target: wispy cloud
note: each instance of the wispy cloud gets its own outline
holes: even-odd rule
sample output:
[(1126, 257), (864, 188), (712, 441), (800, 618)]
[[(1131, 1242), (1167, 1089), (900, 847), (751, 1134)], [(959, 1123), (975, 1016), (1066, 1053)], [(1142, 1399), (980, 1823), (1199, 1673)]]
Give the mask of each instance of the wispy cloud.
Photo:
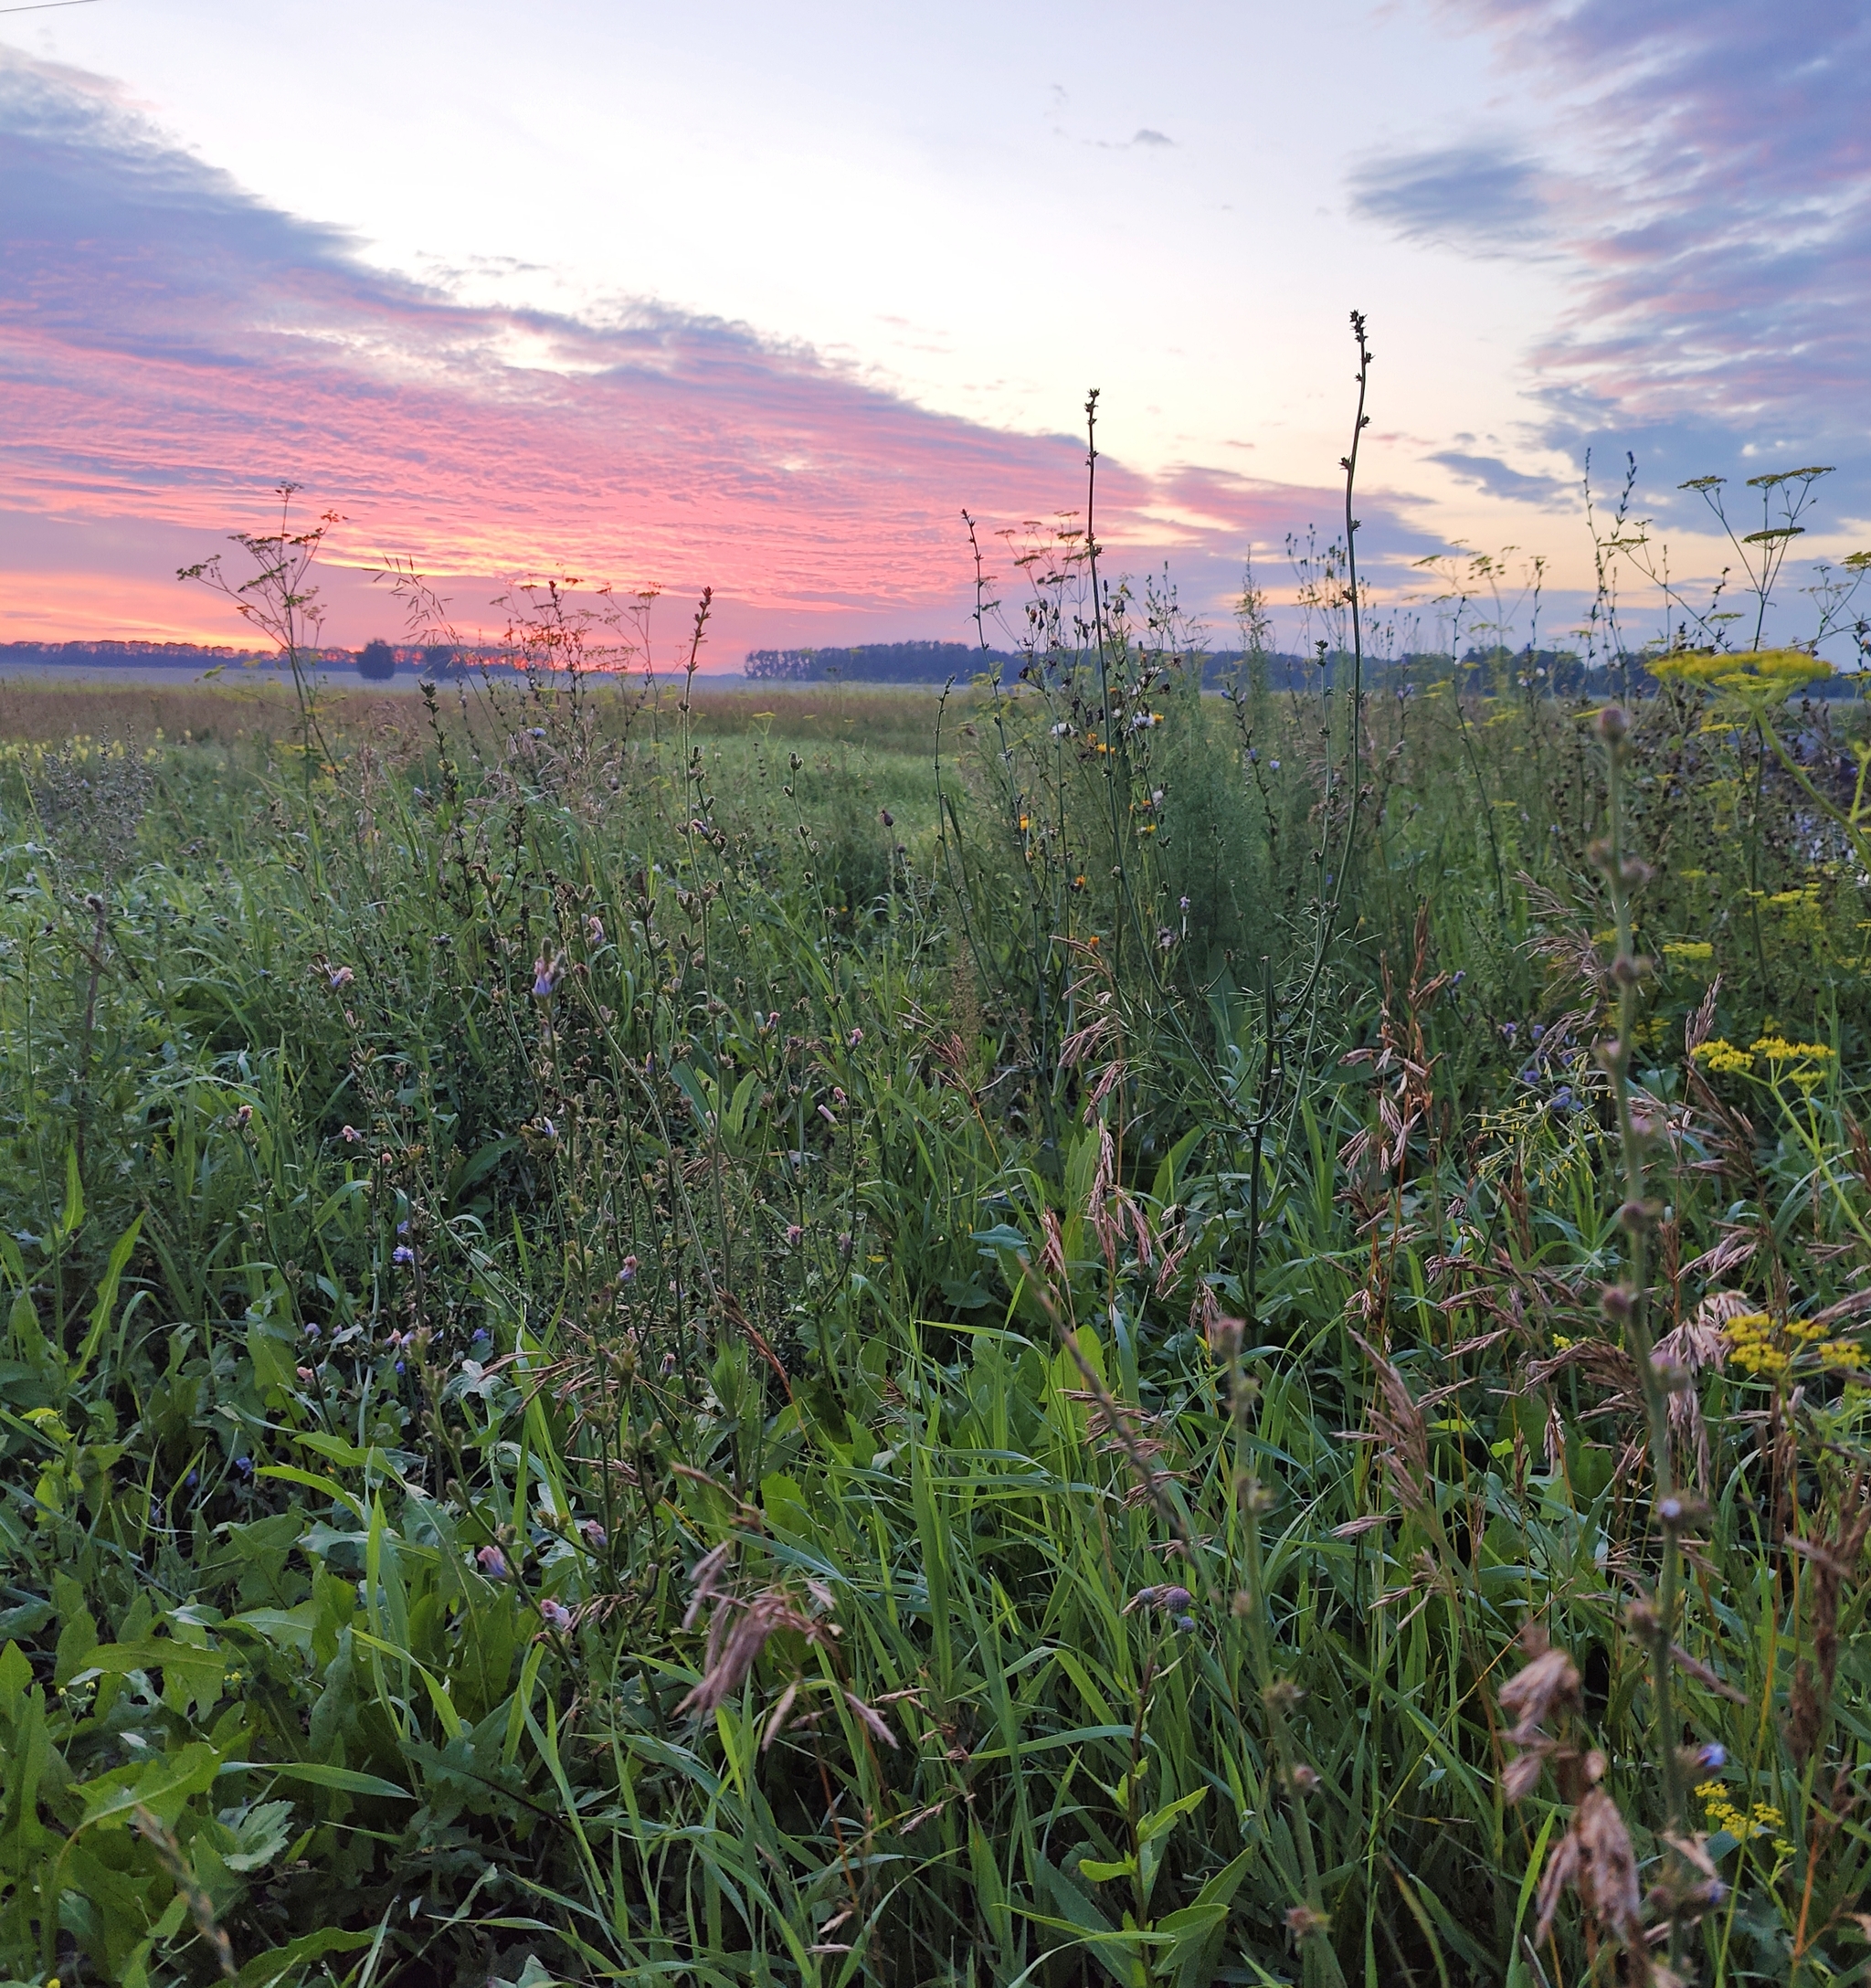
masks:
[[(797, 637), (824, 627), (944, 633), (961, 620), (970, 574), (958, 513), (965, 503), (993, 523), (1053, 515), (1083, 487), (1083, 444), (1068, 437), (1010, 434), (921, 409), (804, 349), (759, 337), (745, 327), (636, 302), (600, 321), (460, 303), (448, 292), (374, 270), (346, 236), (272, 208), (185, 152), (96, 79), (16, 59), (0, 62), (0, 178), (7, 188), (0, 259), (0, 506), (84, 527), (110, 521), (211, 533), (256, 521), (270, 486), (290, 476), (349, 520), (338, 541), (354, 558), (407, 551), (434, 572), (481, 577), (568, 568), (632, 586), (721, 588), (731, 628)], [(1137, 565), (1172, 547), (1193, 595), (1223, 591), (1249, 534), (1274, 535), (1316, 506), (1316, 494), (1194, 471), (1152, 482), (1108, 459), (1102, 465), (1100, 538)], [(1392, 515), (1371, 505), (1373, 533)]]
[(1551, 227), (1538, 167), (1517, 151), (1498, 145), (1478, 143), (1450, 148), (1380, 154), (1364, 162), (1350, 174), (1351, 206), (1354, 215), (1382, 225), (1407, 240), (1452, 246), (1485, 255), (1524, 250), (1546, 239)]
[(1453, 450), (1433, 451), (1426, 460), (1448, 469), (1456, 478), (1504, 501), (1555, 505), (1577, 500), (1577, 486), (1569, 481), (1516, 471), (1496, 457)]
[[(1861, 515), (1871, 502), (1871, 449), (1863, 406), (1871, 363), (1871, 120), (1866, 116), (1864, 77), (1871, 73), (1871, 10), (1813, 0), (1767, 9), (1729, 0), (1692, 6), (1633, 7), (1619, 0), (1454, 0), (1453, 11), (1493, 30), (1518, 87), (1548, 100), (1555, 161), (1541, 180), (1546, 223), (1538, 242), (1571, 265), (1573, 305), (1530, 357), (1549, 417), (1545, 439), (1577, 449), (1590, 439), (1635, 443), (1666, 476), (1776, 467), (1816, 454), (1841, 466), (1838, 504)], [(1358, 197), (1404, 233), (1437, 228), (1442, 175), (1395, 163)], [(1485, 210), (1505, 206), (1510, 229), (1464, 245), (1456, 227), (1438, 237), (1461, 246), (1509, 247), (1522, 185), (1506, 164), (1492, 180), (1485, 152), (1466, 173)]]

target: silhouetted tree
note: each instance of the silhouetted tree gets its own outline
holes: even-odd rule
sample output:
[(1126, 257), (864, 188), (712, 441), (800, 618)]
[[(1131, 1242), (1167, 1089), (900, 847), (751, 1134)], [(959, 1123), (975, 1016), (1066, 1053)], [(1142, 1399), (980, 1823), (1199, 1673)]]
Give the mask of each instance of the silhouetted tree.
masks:
[(357, 656), (356, 665), (359, 674), (368, 681), (378, 682), (389, 680), (394, 676), (396, 665), (395, 655), (389, 644), (379, 639), (369, 641)]

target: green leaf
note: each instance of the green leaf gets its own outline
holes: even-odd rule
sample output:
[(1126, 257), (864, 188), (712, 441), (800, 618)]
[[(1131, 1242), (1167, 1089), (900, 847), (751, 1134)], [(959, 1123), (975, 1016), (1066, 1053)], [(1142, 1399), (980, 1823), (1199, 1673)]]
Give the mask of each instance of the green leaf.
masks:
[(234, 1988), (272, 1988), (289, 1974), (330, 1953), (350, 1951), (370, 1945), (375, 1936), (375, 1930), (351, 1930), (325, 1927), (250, 1959), (234, 1978)]
[(409, 1791), (383, 1778), (345, 1767), (320, 1762), (267, 1762), (241, 1761), (226, 1763), (219, 1771), (223, 1773), (244, 1771), (291, 1780), (349, 1793), (414, 1802), (418, 1798)]
[(189, 1798), (208, 1789), (221, 1770), (221, 1755), (207, 1742), (196, 1741), (171, 1754), (118, 1770), (80, 1785), (74, 1791), (87, 1809), (79, 1830), (103, 1824), (126, 1825), (133, 1810), (140, 1807), (149, 1810), (166, 1826), (173, 1827)]
[(81, 1225), (84, 1218), (85, 1205), (75, 1146), (68, 1147), (66, 1196), (64, 1207), (58, 1220), (55, 1233), (61, 1242), (70, 1238)]
[(143, 1216), (140, 1212), (114, 1244), (99, 1286), (89, 1329), (71, 1371), (70, 1380), (74, 1384), (88, 1368), (111, 1323), (114, 1312), (121, 1278), (133, 1251), (143, 1225)]

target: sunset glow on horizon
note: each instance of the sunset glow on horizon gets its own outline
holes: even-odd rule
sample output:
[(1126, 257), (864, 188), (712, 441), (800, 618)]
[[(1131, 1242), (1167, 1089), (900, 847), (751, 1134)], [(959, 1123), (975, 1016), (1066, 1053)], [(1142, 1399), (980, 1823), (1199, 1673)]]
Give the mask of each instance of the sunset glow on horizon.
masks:
[[(926, 57), (938, 94), (967, 64), (906, 26), (863, 41), (830, 8), (809, 38), (829, 65), (789, 110), (751, 54), (725, 56), (705, 113), (681, 66), (695, 50), (670, 23), (635, 19), (622, 42), (671, 92), (604, 118), (582, 79), (564, 77), (556, 123), (537, 51), (506, 49), (497, 16), (470, 7), (450, 42), (419, 7), (385, 34), (429, 37), (438, 85), (397, 114), (396, 48), (339, 90), (346, 10), (302, 57), (305, 131), (333, 121), (322, 176), (301, 144), (267, 152), (251, 85), (285, 30), (227, 42), (225, 12), (200, 0), (164, 29), (125, 0), (9, 24), (0, 57), (0, 164), (9, 192), (0, 302), (0, 638), (239, 639), (227, 608), (172, 577), (238, 529), (267, 529), (278, 482), (299, 482), (308, 515), (332, 510), (329, 639), (398, 632), (375, 570), (393, 555), (416, 562), (471, 629), (515, 579), (557, 572), (666, 595), (678, 621), (704, 585), (716, 590), (716, 668), (756, 644), (969, 638), (973, 580), (963, 508), (993, 534), (1083, 508), (1085, 388), (1102, 386), (1099, 535), (1115, 570), (1168, 569), (1221, 641), (1247, 555), (1279, 590), (1286, 534), (1337, 529), (1352, 366), (1346, 309), (1369, 311), (1379, 356), (1359, 540), (1386, 598), (1411, 588), (1412, 562), (1459, 544), (1547, 555), (1558, 628), (1583, 597), (1591, 564), (1577, 498), (1587, 449), (1612, 486), (1626, 447), (1687, 571), (1724, 557), (1680, 481), (1818, 460), (1838, 465), (1811, 549), (1851, 550), (1871, 509), (1864, 397), (1871, 167), (1846, 86), (1871, 31), (1810, 8), (1769, 34), (1739, 6), (1656, 9), (1634, 30), (1602, 0), (1567, 9), (1524, 0), (1336, 10), (1371, 119), (1355, 146), (1268, 90), (1242, 131), (1223, 76), (1153, 44), (1130, 90), (1048, 48), (1028, 128), (1004, 79), (951, 100), (956, 148), (946, 155), (903, 68)], [(1659, 110), (1612, 169), (1592, 152), (1594, 121), (1632, 109), (1639, 68)], [(970, 188), (987, 168), (1041, 188), (1014, 222), (968, 223)], [(1245, 50), (1244, 27), (1190, 7), (1161, 25)], [(1093, 216), (1035, 176), (1052, 159), (1103, 204)], [(564, 25), (606, 44), (624, 29), (568, 5)], [(193, 69), (168, 48), (179, 26), (218, 52)], [(488, 64), (505, 61), (512, 94), (491, 120)], [(1299, 31), (1264, 16), (1250, 24), (1277, 54)], [(527, 199), (540, 217), (538, 259), (522, 255)], [(1422, 99), (1408, 115), (1386, 93), (1401, 79)], [(1824, 62), (1793, 59), (1824, 28)], [(599, 217), (616, 196), (622, 247)]]

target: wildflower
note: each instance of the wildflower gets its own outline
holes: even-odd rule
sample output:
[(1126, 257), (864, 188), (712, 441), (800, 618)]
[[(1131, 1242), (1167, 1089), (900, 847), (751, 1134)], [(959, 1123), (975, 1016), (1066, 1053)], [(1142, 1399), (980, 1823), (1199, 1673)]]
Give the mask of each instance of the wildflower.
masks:
[(788, 1224), (785, 1232), (785, 1238), (788, 1245), (797, 1245), (801, 1239), (804, 1232), (800, 1224)]
[(314, 1322), (308, 1322), (304, 1328), (304, 1336), (309, 1339), (316, 1340), (320, 1337), (321, 1327)]
[(395, 1364), (394, 1371), (399, 1378), (406, 1373), (406, 1363), (399, 1359)]
[(636, 1278), (640, 1265), (638, 1257), (633, 1253), (626, 1256), (622, 1261), (618, 1274), (618, 1282), (621, 1285), (629, 1284)]
[(1693, 1052), (1694, 1060), (1705, 1065), (1712, 1074), (1747, 1074), (1752, 1072), (1753, 1053), (1738, 1048), (1722, 1038), (1712, 1038), (1697, 1045)]
[(408, 1266), (415, 1263), (415, 1253), (414, 1249), (405, 1244), (396, 1246), (392, 1252), (391, 1260), (393, 1264), (401, 1266)]
[(549, 962), (543, 953), (535, 959), (533, 995), (542, 1000), (550, 999), (561, 976), (564, 961), (564, 953), (558, 953)]
[(601, 946), (605, 942), (606, 935), (602, 921), (596, 915), (587, 916), (586, 927), (587, 942), (593, 947)]
[(1746, 1374), (1777, 1379), (1791, 1369), (1792, 1355), (1776, 1344), (1772, 1320), (1765, 1313), (1749, 1313), (1728, 1319), (1724, 1334), (1729, 1361)]
[(470, 1343), (479, 1346), (490, 1343), (490, 1335), (484, 1327), (476, 1329), (471, 1338)]
[(1021, 832), (1027, 832), (1030, 826), (1030, 819), (1028, 815), (1022, 814), (1019, 819), (1019, 828)]
[(1063, 737), (1071, 735), (1072, 727), (1068, 723), (1062, 721), (1053, 724), (1051, 728), (1051, 735), (1056, 738)]
[(1269, 761), (1270, 770), (1276, 773), (1280, 770), (1281, 763), (1276, 757)]
[(243, 1454), (233, 1459), (232, 1466), (236, 1474), (243, 1479), (249, 1478), (253, 1475), (254, 1465), (250, 1456)]
[(1185, 895), (1179, 899), (1179, 909), (1186, 914), (1190, 907), (1190, 899)]
[(1168, 1583), (1144, 1587), (1136, 1592), (1122, 1612), (1128, 1614), (1146, 1608), (1154, 1609), (1174, 1615), (1180, 1615), (1188, 1611), (1191, 1599), (1190, 1591), (1179, 1584)]
[(1707, 942), (1678, 941), (1665, 943), (1661, 949), (1665, 959), (1677, 966), (1690, 966), (1707, 964), (1712, 959), (1713, 950), (1712, 945)]
[(543, 727), (534, 727), (529, 730), (528, 736), (536, 741), (544, 740), (547, 735)]
[(328, 980), (330, 988), (335, 991), (351, 985), (354, 979), (354, 973), (347, 965), (328, 970)]
[(340, 1137), (346, 1144), (355, 1144), (361, 1142), (365, 1135), (353, 1126), (346, 1124), (341, 1129)]
[(853, 1028), (847, 1040), (847, 1047), (853, 1049), (857, 1048), (863, 1041), (863, 1032), (861, 1028)]
[(578, 1529), (587, 1547), (594, 1550), (601, 1550), (608, 1542), (608, 1536), (603, 1526), (593, 1518), (580, 1522)]
[(540, 1613), (543, 1620), (549, 1628), (561, 1634), (570, 1631), (574, 1620), (571, 1611), (555, 1599), (547, 1598), (540, 1602)]
[(672, 1350), (665, 1354), (661, 1364), (661, 1375), (662, 1379), (667, 1380), (672, 1377), (676, 1371), (678, 1363), (676, 1355)]
[(817, 1107), (817, 1113), (827, 1124), (836, 1129), (839, 1123), (829, 1106), (821, 1103)]
[(501, 1581), (509, 1578), (509, 1570), (505, 1558), (499, 1547), (490, 1543), (480, 1548), (475, 1556), (476, 1563), (489, 1581)]
[(1820, 1345), (1819, 1351), (1824, 1369), (1829, 1371), (1858, 1370), (1866, 1365), (1865, 1349), (1858, 1344), (1846, 1340), (1830, 1340)]

